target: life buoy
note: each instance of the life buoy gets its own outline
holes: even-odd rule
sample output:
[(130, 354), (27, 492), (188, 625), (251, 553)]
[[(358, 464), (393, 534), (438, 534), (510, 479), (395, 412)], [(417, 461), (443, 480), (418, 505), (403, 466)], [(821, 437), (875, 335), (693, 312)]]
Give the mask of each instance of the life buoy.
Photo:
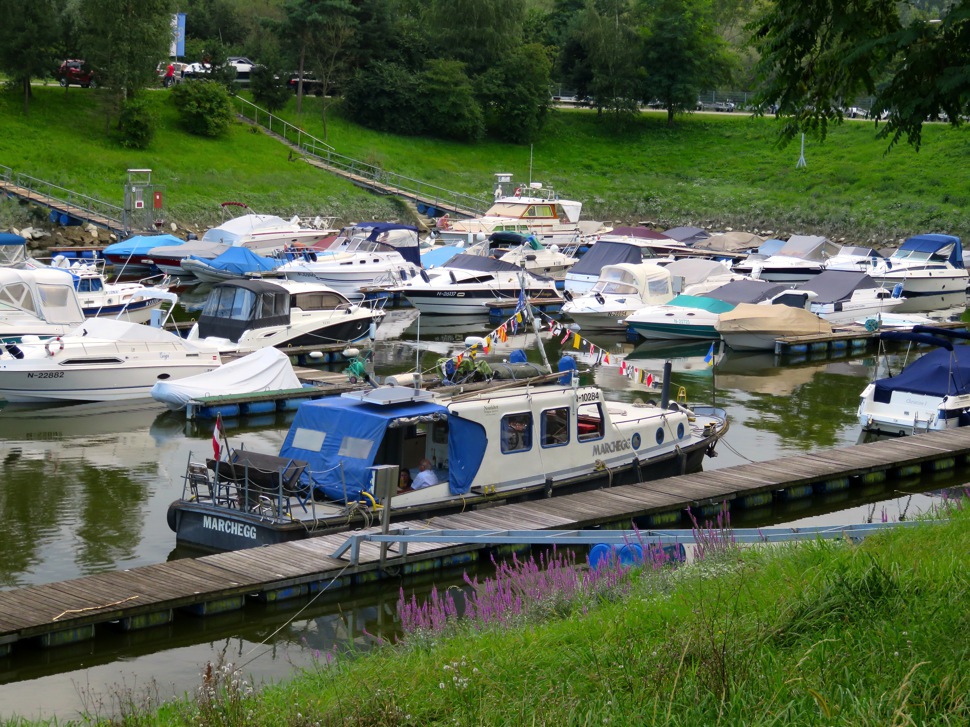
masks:
[(439, 229), (446, 230), (450, 229), (450, 223), (449, 216), (446, 214), (437, 219), (437, 226)]
[(52, 357), (56, 354), (54, 348), (56, 345), (57, 349), (56, 352), (60, 352), (64, 349), (64, 345), (62, 339), (59, 337), (50, 340), (49, 339), (45, 345), (45, 349), (48, 355)]
[(522, 188), (518, 186), (515, 190), (514, 195), (516, 197), (521, 197), (522, 193)]

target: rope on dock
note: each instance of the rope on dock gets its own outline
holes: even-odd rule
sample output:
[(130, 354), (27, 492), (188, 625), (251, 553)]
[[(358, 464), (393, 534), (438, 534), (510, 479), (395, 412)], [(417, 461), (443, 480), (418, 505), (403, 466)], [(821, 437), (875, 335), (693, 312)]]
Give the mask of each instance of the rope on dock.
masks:
[(63, 611), (51, 620), (55, 622), (66, 615), (84, 613), (84, 612), (103, 609), (120, 605), (130, 601), (138, 599), (141, 596), (136, 595), (117, 601), (97, 606), (88, 607), (80, 609), (71, 609)]

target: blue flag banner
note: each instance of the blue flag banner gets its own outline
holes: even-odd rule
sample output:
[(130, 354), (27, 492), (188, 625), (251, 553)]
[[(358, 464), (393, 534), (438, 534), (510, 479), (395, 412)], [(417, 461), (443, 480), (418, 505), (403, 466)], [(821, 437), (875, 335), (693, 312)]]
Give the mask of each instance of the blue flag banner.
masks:
[(710, 367), (714, 365), (714, 357), (715, 345), (716, 344), (712, 343), (709, 350), (704, 359), (706, 365)]
[(185, 37), (186, 17), (186, 13), (177, 13), (172, 15), (172, 38), (169, 56), (178, 58), (185, 55)]

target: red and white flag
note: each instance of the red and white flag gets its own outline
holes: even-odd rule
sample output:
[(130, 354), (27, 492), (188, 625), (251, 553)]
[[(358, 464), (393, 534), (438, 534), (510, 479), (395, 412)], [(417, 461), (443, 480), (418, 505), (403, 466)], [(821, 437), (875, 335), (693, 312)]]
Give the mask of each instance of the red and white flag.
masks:
[(224, 437), (221, 414), (217, 414), (217, 417), (214, 429), (212, 441), (213, 450), (215, 459), (219, 461), (221, 452), (220, 441), (220, 437)]

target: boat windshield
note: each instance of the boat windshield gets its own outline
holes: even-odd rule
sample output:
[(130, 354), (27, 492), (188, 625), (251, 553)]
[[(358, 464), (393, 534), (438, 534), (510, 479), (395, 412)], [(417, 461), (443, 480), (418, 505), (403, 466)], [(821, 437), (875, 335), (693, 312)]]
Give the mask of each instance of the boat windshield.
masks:
[(636, 295), (638, 292), (636, 285), (618, 281), (600, 280), (592, 288), (591, 293), (598, 293)]

